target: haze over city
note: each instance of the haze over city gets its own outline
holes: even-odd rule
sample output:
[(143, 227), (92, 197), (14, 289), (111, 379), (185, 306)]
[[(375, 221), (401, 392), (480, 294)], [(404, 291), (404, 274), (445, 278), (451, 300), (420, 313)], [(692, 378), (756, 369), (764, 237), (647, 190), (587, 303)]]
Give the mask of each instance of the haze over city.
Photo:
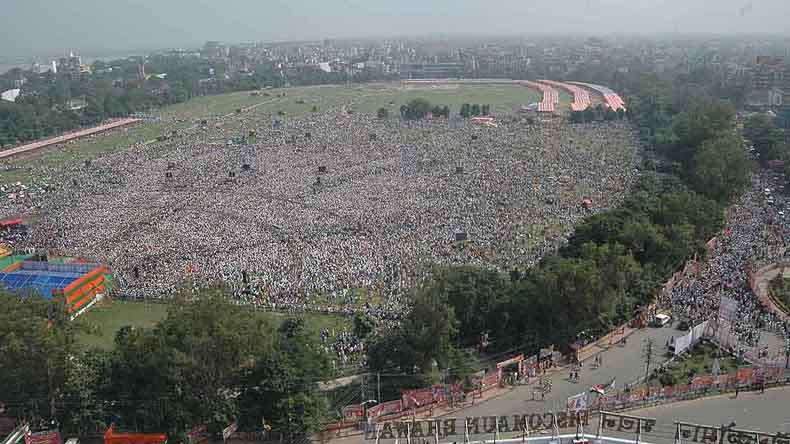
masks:
[(112, 51), (185, 46), (194, 46), (207, 39), (226, 41), (271, 41), (437, 34), (503, 35), (539, 33), (571, 33), (594, 34), (627, 33), (786, 33), (790, 2), (782, 0), (560, 0), (549, 2), (526, 0), (504, 0), (493, 3), (470, 0), (399, 1), (367, 0), (316, 1), (312, 0), (233, 0), (222, 2), (207, 0), (171, 0), (153, 3), (145, 0), (75, 0), (67, 2), (56, 1), (5, 0), (0, 17), (0, 56), (62, 53), (78, 47), (84, 52)]
[(706, 444), (790, 444), (790, 32), (790, 0), (124, 0), (0, 0), (0, 423), (0, 444)]

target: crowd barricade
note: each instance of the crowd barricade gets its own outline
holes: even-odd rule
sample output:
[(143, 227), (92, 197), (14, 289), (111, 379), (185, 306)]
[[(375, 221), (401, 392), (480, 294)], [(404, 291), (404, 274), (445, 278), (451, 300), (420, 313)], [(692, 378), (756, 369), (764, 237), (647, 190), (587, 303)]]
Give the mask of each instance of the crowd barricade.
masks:
[(725, 392), (733, 391), (739, 388), (753, 388), (767, 386), (790, 385), (790, 371), (782, 367), (747, 367), (728, 374), (713, 375), (709, 374), (699, 375), (693, 378), (690, 384), (660, 387), (654, 387), (640, 386), (597, 397), (592, 403), (593, 409), (610, 410), (624, 410), (643, 407), (650, 405), (693, 399)]
[(353, 405), (345, 406), (342, 410), (343, 421), (357, 421), (361, 419), (364, 415), (364, 407), (360, 404)]

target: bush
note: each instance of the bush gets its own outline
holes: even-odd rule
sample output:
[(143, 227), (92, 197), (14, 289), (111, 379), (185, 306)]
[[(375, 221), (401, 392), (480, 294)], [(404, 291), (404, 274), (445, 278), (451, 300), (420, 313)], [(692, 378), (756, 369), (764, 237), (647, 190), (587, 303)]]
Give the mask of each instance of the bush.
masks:
[(676, 376), (669, 372), (662, 372), (659, 377), (659, 382), (660, 382), (662, 386), (673, 386), (678, 384), (678, 380), (677, 380)]
[(383, 108), (379, 108), (377, 112), (377, 117), (380, 119), (387, 119), (389, 116), (389, 111), (385, 108), (381, 107)]

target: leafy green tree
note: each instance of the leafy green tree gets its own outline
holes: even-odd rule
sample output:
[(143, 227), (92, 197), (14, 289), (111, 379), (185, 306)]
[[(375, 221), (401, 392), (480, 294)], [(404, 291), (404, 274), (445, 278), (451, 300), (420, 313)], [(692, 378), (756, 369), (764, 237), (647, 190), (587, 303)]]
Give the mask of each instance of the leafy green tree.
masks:
[(10, 414), (22, 417), (26, 416), (48, 420), (58, 420), (62, 418), (60, 399), (64, 392), (73, 363), (72, 358), (79, 350), (76, 340), (76, 325), (69, 322), (63, 301), (56, 299), (49, 301), (35, 295), (23, 297), (0, 290), (0, 388), (0, 399), (12, 408)]
[(389, 110), (383, 107), (377, 110), (377, 117), (380, 119), (387, 119), (389, 116)]
[(700, 193), (722, 202), (728, 201), (747, 186), (752, 167), (741, 142), (736, 135), (726, 135), (711, 140), (707, 140), (703, 143), (694, 159), (694, 169), (692, 173), (692, 179), (696, 188)]
[(459, 115), (464, 118), (469, 118), (471, 115), (471, 108), (470, 104), (466, 103), (464, 103), (461, 107), (460, 112), (459, 110)]
[(243, 424), (252, 427), (259, 425), (263, 419), (274, 428), (286, 433), (289, 442), (304, 439), (323, 428), (328, 414), (328, 405), (325, 397), (318, 391), (317, 382), (328, 379), (330, 375), (328, 356), (318, 347), (310, 337), (303, 319), (291, 318), (283, 322), (277, 331), (276, 339), (270, 352), (259, 356), (254, 363), (245, 367), (242, 373), (242, 388), (239, 397), (240, 412)]
[(510, 316), (506, 309), (509, 293), (509, 280), (503, 275), (497, 272), (466, 266), (468, 267), (453, 267), (436, 270), (432, 281), (426, 291), (435, 292), (445, 298), (451, 307), (458, 322), (459, 339), (463, 345), (474, 346), (478, 345), (481, 334), (488, 331), (493, 339), (508, 334), (508, 321)]
[(436, 288), (422, 288), (414, 291), (411, 310), (400, 326), (374, 339), (369, 347), (369, 369), (377, 371), (395, 367), (406, 373), (432, 374), (435, 365), (440, 369), (448, 368), (457, 352), (455, 345), (457, 333), (457, 322), (452, 307), (448, 304), (447, 297)]
[(672, 129), (677, 138), (677, 142), (668, 155), (688, 165), (694, 158), (702, 143), (717, 136), (722, 133), (732, 130), (735, 112), (731, 105), (717, 101), (702, 101), (691, 104), (687, 111), (682, 112), (673, 117)]
[(215, 431), (238, 416), (238, 406), (234, 393), (241, 384), (241, 370), (256, 365), (259, 359), (271, 353), (275, 337), (270, 326), (239, 306), (229, 303), (222, 289), (205, 290), (195, 301), (183, 300), (170, 306), (167, 317), (151, 330), (135, 329), (122, 329), (117, 336), (111, 376), (113, 392), (122, 400), (132, 400), (116, 404), (125, 425), (133, 425), (148, 431), (167, 431), (174, 434), (182, 433), (197, 424), (206, 424)]
[(479, 116), (481, 112), (481, 109), (479, 104), (472, 104), (470, 112), (471, 116)]
[(357, 313), (353, 319), (353, 331), (354, 335), (363, 340), (369, 336), (374, 330), (376, 326), (374, 320), (365, 314)]
[(759, 155), (760, 161), (765, 162), (769, 160), (780, 159), (786, 159), (788, 152), (784, 139), (783, 131), (777, 127), (774, 118), (766, 114), (755, 114), (747, 119), (745, 123), (743, 132), (745, 137), (751, 141)]
[(418, 120), (424, 118), (432, 109), (430, 102), (424, 99), (420, 98), (410, 100), (407, 104), (407, 109), (406, 118), (410, 120)]

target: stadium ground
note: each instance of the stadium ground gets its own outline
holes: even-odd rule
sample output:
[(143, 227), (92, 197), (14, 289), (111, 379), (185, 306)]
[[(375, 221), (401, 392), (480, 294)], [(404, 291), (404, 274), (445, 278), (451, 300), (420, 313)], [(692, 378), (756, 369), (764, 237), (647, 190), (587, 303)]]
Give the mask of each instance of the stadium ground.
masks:
[[(108, 305), (94, 308), (79, 318), (77, 322), (85, 330), (79, 333), (78, 340), (87, 347), (98, 347), (104, 349), (110, 349), (113, 345), (115, 335), (123, 326), (130, 326), (144, 328), (150, 328), (167, 316), (167, 304), (163, 303), (118, 301), (113, 301)], [(351, 329), (351, 318), (340, 316), (317, 314), (298, 315), (305, 319), (307, 327), (318, 337), (321, 329), (325, 329), (338, 331)], [(262, 311), (255, 315), (278, 324), (286, 319), (286, 315)]]
[[(47, 179), (41, 167), (50, 168), (59, 166), (69, 161), (81, 161), (95, 158), (103, 154), (124, 149), (138, 143), (150, 141), (166, 131), (178, 130), (193, 126), (195, 122), (204, 119), (209, 120), (235, 113), (238, 108), (245, 109), (243, 119), (271, 119), (281, 110), (289, 117), (297, 117), (311, 112), (314, 106), (323, 109), (349, 105), (358, 112), (373, 112), (382, 107), (389, 108), (392, 117), (397, 116), (400, 106), (412, 99), (420, 97), (425, 98), (436, 104), (449, 105), (456, 114), (461, 104), (468, 103), (490, 104), (495, 113), (506, 113), (521, 105), (540, 101), (540, 94), (527, 88), (515, 86), (462, 86), (452, 89), (418, 88), (402, 88), (399, 83), (369, 85), (304, 87), (261, 91), (259, 95), (254, 96), (249, 92), (241, 92), (195, 98), (187, 102), (165, 107), (152, 114), (161, 118), (161, 122), (149, 122), (64, 144), (6, 161), (0, 164), (5, 167), (0, 173), (0, 183), (25, 182), (34, 179)], [(573, 100), (566, 93), (560, 92), (561, 107)]]

